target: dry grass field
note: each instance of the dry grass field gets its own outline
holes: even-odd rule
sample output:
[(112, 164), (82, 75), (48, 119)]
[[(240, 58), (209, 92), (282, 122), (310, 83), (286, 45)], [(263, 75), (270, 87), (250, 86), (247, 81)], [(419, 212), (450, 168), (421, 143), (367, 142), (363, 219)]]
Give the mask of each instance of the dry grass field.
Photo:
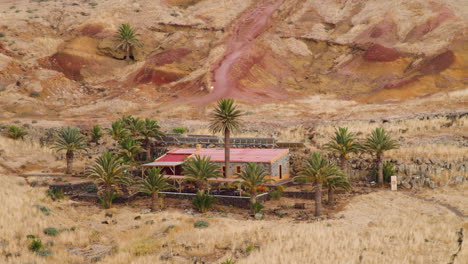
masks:
[[(101, 257), (99, 263), (194, 263), (197, 259), (209, 263), (220, 263), (229, 258), (238, 263), (450, 263), (453, 255), (459, 251), (454, 263), (465, 263), (468, 258), (468, 244), (466, 240), (468, 222), (444, 207), (400, 194), (387, 191), (381, 191), (353, 198), (343, 211), (338, 213), (330, 219), (317, 222), (295, 222), (288, 220), (265, 221), (237, 220), (215, 213), (195, 216), (173, 209), (157, 213), (142, 214), (140, 210), (131, 206), (122, 206), (106, 211), (93, 205), (65, 200), (54, 202), (45, 196), (45, 188), (32, 188), (25, 184), (23, 178), (1, 175), (0, 198), (2, 202), (2, 214), (0, 218), (0, 247), (2, 263), (88, 263), (101, 252), (110, 252), (107, 256)], [(468, 201), (466, 184), (448, 192), (443, 201), (466, 212)], [(32, 239), (26, 235), (34, 235), (52, 252), (52, 256), (44, 257), (38, 256), (27, 249)], [(42, 232), (46, 227), (54, 227), (63, 231), (55, 236), (48, 236)], [(194, 228), (194, 222), (201, 219), (209, 221), (209, 228)], [(465, 241), (460, 250), (457, 232), (464, 227)], [(42, 205), (49, 209), (49, 216), (39, 209)], [(113, 219), (104, 217), (105, 212), (113, 212)], [(110, 224), (100, 224), (107, 219)], [(136, 221), (135, 216), (142, 216)]]

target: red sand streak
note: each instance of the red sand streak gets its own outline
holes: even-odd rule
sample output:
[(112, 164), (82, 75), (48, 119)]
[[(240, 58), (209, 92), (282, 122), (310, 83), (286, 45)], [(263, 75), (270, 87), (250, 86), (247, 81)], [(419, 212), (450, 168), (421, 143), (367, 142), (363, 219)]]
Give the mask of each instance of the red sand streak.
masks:
[(246, 13), (240, 18), (240, 22), (235, 26), (232, 34), (228, 39), (226, 52), (222, 60), (217, 64), (213, 70), (214, 81), (213, 81), (212, 85), (214, 89), (211, 93), (201, 98), (197, 99), (197, 104), (206, 104), (210, 102), (215, 101), (221, 98), (234, 97), (240, 98), (245, 97), (245, 91), (241, 91), (238, 80), (234, 79), (232, 75), (233, 68), (243, 56), (248, 55), (248, 53), (253, 44), (253, 41), (264, 32), (269, 23), (270, 17), (283, 1), (284, 0), (278, 0), (276, 1), (264, 1), (251, 11)]

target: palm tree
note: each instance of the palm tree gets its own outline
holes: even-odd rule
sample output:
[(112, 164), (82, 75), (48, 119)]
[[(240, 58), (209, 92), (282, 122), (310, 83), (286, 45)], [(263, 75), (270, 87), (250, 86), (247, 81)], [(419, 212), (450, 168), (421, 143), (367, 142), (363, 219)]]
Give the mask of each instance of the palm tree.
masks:
[(99, 141), (103, 135), (102, 131), (100, 126), (96, 124), (97, 125), (94, 125), (90, 132), (91, 134), (91, 142), (93, 142), (97, 144), (99, 144)]
[(146, 149), (146, 159), (148, 162), (151, 158), (151, 138), (158, 138), (163, 137), (164, 133), (160, 131), (160, 127), (157, 122), (156, 120), (151, 120), (153, 119), (146, 118), (144, 122), (144, 126), (140, 133), (144, 143), (144, 145)]
[(217, 102), (217, 106), (215, 107), (214, 111), (211, 116), (211, 122), (209, 127), (212, 133), (216, 133), (220, 132), (224, 133), (225, 157), (225, 173), (224, 177), (228, 177), (231, 171), (230, 168), (230, 136), (231, 132), (235, 132), (239, 130), (241, 126), (240, 118), (243, 114), (242, 110), (238, 110), (234, 103), (235, 101), (232, 99), (222, 99)]
[(56, 137), (54, 144), (52, 147), (58, 151), (66, 151), (66, 161), (67, 163), (66, 174), (72, 174), (73, 161), (75, 152), (87, 149), (86, 148), (86, 137), (80, 133), (78, 128), (67, 127), (62, 129)]
[(87, 173), (89, 177), (97, 181), (99, 186), (102, 188), (102, 200), (105, 208), (111, 208), (113, 200), (122, 187), (127, 186), (131, 184), (131, 180), (126, 173), (127, 166), (123, 162), (122, 158), (112, 153), (108, 152), (104, 152), (101, 157), (97, 158), (93, 167), (89, 168)]
[(334, 204), (334, 193), (336, 189), (343, 189), (346, 191), (350, 190), (352, 187), (346, 175), (342, 174), (337, 174), (338, 177), (329, 179), (324, 185), (328, 188), (328, 198), (327, 202), (330, 206)]
[(116, 49), (120, 49), (124, 51), (126, 54), (126, 60), (130, 59), (130, 56), (133, 48), (143, 46), (138, 38), (141, 34), (136, 33), (135, 29), (134, 29), (129, 25), (131, 24), (122, 24), (118, 29), (116, 36), (116, 38), (119, 43), (116, 47)]
[(136, 160), (136, 156), (140, 153), (144, 151), (143, 150), (140, 145), (140, 142), (136, 141), (133, 137), (128, 137), (124, 139), (120, 141), (119, 140), (119, 145), (117, 146), (119, 150), (119, 154), (123, 159), (124, 162), (129, 163), (133, 165), (137, 164)]
[(332, 162), (324, 158), (320, 152), (314, 152), (309, 159), (306, 160), (306, 163), (299, 174), (307, 179), (315, 182), (315, 215), (319, 217), (322, 213), (322, 185), (325, 184), (332, 179), (340, 176), (341, 172), (338, 166)]
[(348, 132), (348, 128), (344, 127), (340, 127), (335, 130), (335, 135), (325, 146), (326, 149), (335, 153), (339, 154), (340, 162), (340, 166), (343, 172), (348, 172), (348, 159), (350, 153), (357, 153), (361, 148), (360, 144), (358, 143), (356, 138), (354, 134), (350, 132)]
[(267, 173), (263, 171), (263, 166), (259, 164), (255, 163), (248, 163), (245, 170), (240, 173), (238, 177), (243, 180), (240, 184), (242, 184), (250, 192), (250, 196), (251, 204), (257, 203), (257, 190), (260, 186), (268, 183), (274, 181), (271, 179), (267, 179)]
[(152, 211), (156, 211), (159, 205), (158, 200), (159, 192), (165, 190), (169, 189), (173, 186), (167, 183), (167, 179), (165, 177), (165, 173), (159, 168), (152, 168), (147, 171), (147, 175), (137, 184), (136, 189), (139, 191), (151, 196), (151, 207), (150, 207)]
[(129, 135), (129, 131), (125, 128), (121, 120), (116, 120), (118, 121), (113, 122), (111, 126), (111, 128), (108, 128), (106, 129), (112, 138), (116, 141), (122, 140), (123, 139)]
[(221, 177), (220, 168), (217, 164), (212, 163), (209, 156), (203, 156), (195, 155), (195, 157), (190, 158), (185, 161), (182, 166), (184, 175), (188, 177), (193, 181), (197, 183), (200, 192), (204, 193), (209, 188), (209, 184), (208, 180), (211, 178), (216, 178)]
[(378, 183), (381, 187), (383, 184), (383, 163), (384, 151), (398, 148), (399, 144), (388, 135), (384, 129), (380, 128), (376, 128), (371, 134), (371, 135), (367, 137), (363, 144), (363, 148), (369, 152), (376, 154), (376, 160), (378, 171)]
[(8, 137), (9, 137), (15, 140), (20, 139), (24, 140), (24, 136), (28, 135), (26, 134), (28, 133), (21, 128), (13, 125), (8, 128)]
[(145, 125), (145, 121), (137, 117), (135, 118), (132, 116), (125, 116), (121, 118), (123, 126), (130, 132), (130, 135), (136, 138), (138, 138), (139, 137), (142, 130), (144, 129)]

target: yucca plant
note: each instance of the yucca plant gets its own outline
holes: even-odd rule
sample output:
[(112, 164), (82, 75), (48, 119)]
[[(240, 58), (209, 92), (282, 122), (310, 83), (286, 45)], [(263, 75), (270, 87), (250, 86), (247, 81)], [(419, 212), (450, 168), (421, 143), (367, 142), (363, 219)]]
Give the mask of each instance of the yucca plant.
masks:
[(136, 161), (136, 157), (139, 153), (143, 152), (143, 150), (140, 145), (140, 142), (136, 141), (133, 137), (128, 137), (118, 142), (120, 143), (117, 146), (119, 150), (119, 154), (123, 159), (123, 161), (132, 165), (136, 165), (138, 164)]
[(240, 130), (241, 126), (240, 118), (245, 114), (242, 111), (237, 109), (234, 99), (222, 99), (217, 102), (217, 105), (211, 115), (211, 121), (209, 127), (212, 133), (218, 133), (220, 132), (224, 134), (225, 158), (225, 173), (224, 177), (228, 177), (231, 175), (230, 164), (230, 134)]
[(321, 153), (315, 151), (306, 162), (306, 163), (300, 172), (300, 175), (311, 181), (315, 182), (315, 215), (319, 217), (322, 213), (322, 186), (333, 179), (339, 177), (342, 173), (338, 166), (323, 157)]
[(144, 122), (144, 124), (143, 128), (140, 132), (141, 137), (144, 143), (145, 149), (146, 147), (146, 160), (149, 161), (151, 160), (151, 139), (154, 138), (160, 138), (165, 135), (164, 134), (161, 130), (160, 132), (160, 126), (159, 126), (157, 121), (152, 119), (146, 118)]
[(106, 129), (109, 134), (115, 141), (119, 141), (125, 138), (129, 135), (129, 131), (125, 128), (122, 121), (120, 120), (116, 120), (118, 121), (113, 122), (111, 126), (111, 128), (108, 128)]
[(23, 141), (24, 138), (27, 134), (28, 133), (21, 128), (13, 125), (8, 128), (8, 137), (9, 137), (15, 140), (20, 139), (22, 139)]
[(92, 126), (94, 127), (90, 130), (91, 138), (91, 142), (93, 142), (97, 144), (99, 144), (99, 140), (102, 138), (103, 134), (102, 130), (100, 126), (96, 124), (96, 125)]
[(376, 161), (378, 173), (378, 183), (381, 187), (383, 184), (383, 164), (384, 152), (388, 150), (395, 149), (399, 147), (398, 143), (390, 137), (384, 129), (380, 128), (376, 128), (365, 140), (363, 144), (363, 148), (367, 151), (371, 153), (376, 153)]
[(267, 174), (264, 170), (263, 166), (257, 163), (248, 163), (245, 170), (242, 171), (237, 177), (241, 179), (240, 184), (246, 188), (250, 194), (250, 200), (251, 204), (255, 204), (257, 201), (257, 189), (261, 186), (273, 181), (272, 179), (268, 179)]
[(209, 178), (216, 178), (221, 177), (220, 168), (217, 164), (212, 163), (209, 156), (202, 156), (196, 155), (188, 159), (182, 164), (183, 174), (185, 175), (191, 180), (197, 183), (200, 192), (203, 193), (209, 188)]
[(52, 147), (58, 151), (66, 151), (66, 161), (67, 163), (66, 174), (72, 174), (73, 162), (74, 156), (76, 151), (82, 151), (87, 149), (86, 142), (86, 137), (82, 134), (80, 132), (78, 128), (67, 127), (63, 128), (55, 138), (55, 141)]
[(340, 159), (340, 166), (343, 171), (346, 172), (348, 171), (348, 162), (349, 154), (353, 153), (357, 153), (361, 148), (361, 147), (356, 137), (353, 133), (349, 132), (347, 127), (340, 127), (335, 130), (335, 133), (331, 140), (326, 144), (325, 143), (325, 148), (330, 151), (338, 154)]
[(150, 207), (152, 211), (156, 211), (159, 206), (158, 200), (159, 196), (159, 192), (172, 188), (172, 185), (170, 185), (165, 177), (165, 173), (159, 168), (150, 168), (146, 173), (142, 180), (138, 182), (136, 186), (136, 190), (151, 196), (151, 205)]
[(132, 50), (136, 47), (141, 47), (142, 45), (139, 39), (137, 38), (141, 35), (135, 32), (137, 31), (129, 25), (131, 24), (121, 24), (117, 31), (116, 38), (116, 40), (119, 42), (115, 49), (120, 49), (126, 53), (126, 60), (130, 59), (131, 53), (132, 55)]
[(204, 213), (208, 211), (213, 205), (216, 201), (215, 197), (205, 192), (199, 191), (198, 191), (195, 198), (192, 201), (192, 203), (197, 210), (201, 213)]
[(101, 187), (100, 198), (105, 208), (109, 208), (112, 206), (112, 202), (117, 196), (118, 192), (122, 190), (123, 187), (129, 186), (132, 184), (132, 180), (126, 172), (127, 167), (124, 163), (122, 158), (112, 153), (108, 152), (104, 152), (101, 156), (96, 159), (95, 163), (92, 167), (87, 170), (87, 175), (96, 181), (98, 186)]

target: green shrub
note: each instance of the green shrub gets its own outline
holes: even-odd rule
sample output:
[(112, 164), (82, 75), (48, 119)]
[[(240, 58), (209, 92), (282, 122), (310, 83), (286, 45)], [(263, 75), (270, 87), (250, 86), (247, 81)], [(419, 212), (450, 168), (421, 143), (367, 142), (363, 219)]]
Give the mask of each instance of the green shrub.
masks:
[(31, 91), (33, 92), (30, 92), (29, 96), (35, 98), (36, 98), (40, 97), (40, 93), (36, 91)]
[(34, 187), (38, 185), (38, 181), (32, 181), (30, 184), (31, 187)]
[(234, 264), (234, 262), (229, 258), (224, 261), (220, 263), (222, 264)]
[(102, 206), (107, 209), (111, 207), (113, 200), (119, 196), (118, 193), (117, 193), (112, 190), (108, 191), (104, 191), (101, 196), (98, 197), (99, 200)]
[(295, 183), (304, 184), (308, 183), (307, 182), (307, 179), (304, 177), (296, 177), (293, 179)]
[[(391, 180), (391, 176), (395, 175), (395, 169), (393, 165), (390, 161), (385, 161), (383, 165), (383, 170), (384, 182), (390, 182)], [(377, 168), (373, 168), (371, 172), (372, 177), (377, 183), (378, 174), (378, 170)]]
[(261, 202), (257, 201), (256, 202), (251, 204), (252, 205), (253, 213), (256, 214), (261, 212), (264, 207), (264, 206)]
[(43, 245), (41, 240), (37, 239), (33, 239), (29, 245), (28, 247), (30, 251), (35, 252), (37, 252), (43, 248)]
[(247, 252), (245, 253), (249, 253), (248, 254), (252, 252), (255, 248), (255, 246), (251, 244), (248, 244), (246, 247), (245, 251)]
[(63, 190), (55, 187), (51, 187), (47, 192), (47, 196), (48, 196), (54, 201), (62, 199), (65, 197)]
[(90, 5), (90, 6), (94, 8), (95, 7), (99, 4), (95, 2), (92, 2), (88, 4)]
[(89, 193), (97, 193), (98, 191), (97, 185), (93, 183), (93, 184), (88, 185), (86, 188), (86, 192)]
[(183, 127), (176, 127), (172, 129), (172, 133), (184, 134), (187, 133), (187, 129)]
[(47, 249), (44, 249), (39, 251), (36, 253), (38, 256), (47, 257), (45, 256), (50, 256), (52, 255), (52, 251)]
[(28, 133), (21, 128), (13, 125), (8, 128), (8, 137), (9, 137), (15, 140), (20, 139), (24, 139), (24, 136), (28, 135), (26, 134)]
[(5, 33), (1, 32), (0, 33), (0, 38), (1, 38), (5, 37)]
[(51, 214), (51, 210), (48, 208), (44, 206), (40, 205), (34, 205), (34, 207), (40, 210), (44, 215), (49, 216)]
[(279, 192), (284, 192), (284, 186), (282, 185), (278, 185), (277, 187), (276, 185), (276, 190)]
[(35, 239), (36, 238), (35, 235), (29, 234), (25, 237), (28, 239)]
[(209, 224), (207, 221), (203, 220), (200, 220), (194, 223), (194, 225), (195, 228), (206, 228), (210, 225)]
[(59, 232), (56, 228), (52, 227), (47, 227), (49, 228), (45, 228), (43, 232), (44, 232), (44, 234), (51, 236), (55, 236), (59, 234)]
[(204, 213), (206, 212), (212, 207), (216, 200), (215, 197), (212, 196), (205, 192), (197, 192), (197, 193), (196, 197), (192, 201), (192, 203), (197, 210), (202, 213)]
[(281, 198), (282, 194), (280, 191), (271, 191), (269, 194), (272, 199), (275, 200), (279, 200)]

